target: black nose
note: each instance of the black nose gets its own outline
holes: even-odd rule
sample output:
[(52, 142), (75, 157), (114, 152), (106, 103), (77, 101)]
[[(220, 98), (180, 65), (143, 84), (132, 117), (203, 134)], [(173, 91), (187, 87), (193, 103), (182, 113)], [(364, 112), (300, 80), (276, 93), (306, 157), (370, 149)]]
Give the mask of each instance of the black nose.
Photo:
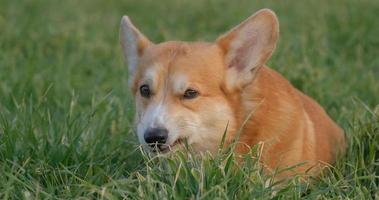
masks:
[(151, 146), (155, 146), (156, 145), (159, 147), (166, 142), (168, 135), (168, 130), (164, 128), (150, 128), (146, 130), (144, 134), (144, 138), (146, 142), (147, 143)]

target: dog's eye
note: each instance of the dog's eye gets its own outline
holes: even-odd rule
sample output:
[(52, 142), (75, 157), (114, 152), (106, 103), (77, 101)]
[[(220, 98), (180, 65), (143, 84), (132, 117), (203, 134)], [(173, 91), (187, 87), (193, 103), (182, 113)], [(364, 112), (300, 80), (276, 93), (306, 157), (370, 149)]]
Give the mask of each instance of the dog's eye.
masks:
[(195, 90), (191, 89), (187, 89), (184, 94), (183, 97), (185, 99), (192, 99), (197, 97), (199, 93)]
[(146, 85), (142, 85), (140, 88), (140, 92), (141, 96), (146, 97), (144, 98), (149, 98), (151, 96), (151, 92), (149, 86), (145, 84)]

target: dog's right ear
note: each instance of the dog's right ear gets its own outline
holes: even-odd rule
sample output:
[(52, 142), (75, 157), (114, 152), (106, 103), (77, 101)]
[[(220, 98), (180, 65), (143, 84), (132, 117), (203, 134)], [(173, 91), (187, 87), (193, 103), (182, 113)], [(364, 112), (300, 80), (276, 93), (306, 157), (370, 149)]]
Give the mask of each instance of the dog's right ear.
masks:
[(143, 53), (147, 46), (151, 45), (152, 43), (133, 25), (128, 16), (123, 16), (121, 20), (120, 31), (120, 41), (123, 51), (124, 57), (128, 66), (128, 81), (130, 88), (134, 82), (134, 78), (138, 64), (139, 58)]

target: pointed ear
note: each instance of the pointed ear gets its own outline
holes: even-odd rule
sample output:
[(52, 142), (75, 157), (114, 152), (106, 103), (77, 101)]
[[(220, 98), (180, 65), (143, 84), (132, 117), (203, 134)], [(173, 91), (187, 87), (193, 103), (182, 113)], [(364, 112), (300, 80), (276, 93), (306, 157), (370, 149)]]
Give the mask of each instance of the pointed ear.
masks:
[(128, 17), (129, 16), (123, 16), (121, 21), (120, 30), (120, 41), (123, 51), (124, 57), (126, 61), (128, 66), (129, 86), (133, 86), (132, 85), (138, 64), (138, 61), (140, 57), (143, 53), (147, 46), (151, 45), (152, 43), (134, 26)]
[(228, 32), (217, 39), (216, 43), (217, 43), (224, 53), (225, 63), (227, 67), (226, 80), (228, 87), (241, 88), (253, 80), (256, 69), (264, 65), (271, 55), (276, 45), (279, 30), (279, 26), (277, 18), (274, 12), (268, 9), (262, 9)]

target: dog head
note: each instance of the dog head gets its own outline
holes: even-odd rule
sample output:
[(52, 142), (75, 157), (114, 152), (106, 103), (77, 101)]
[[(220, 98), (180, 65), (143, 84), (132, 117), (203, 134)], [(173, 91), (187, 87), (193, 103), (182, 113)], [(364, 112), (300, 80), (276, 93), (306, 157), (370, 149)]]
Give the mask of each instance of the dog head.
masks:
[(217, 39), (215, 43), (195, 42), (183, 42), (173, 41), (156, 44), (153, 43), (134, 26), (126, 15), (121, 19), (120, 41), (128, 67), (129, 86), (135, 97), (136, 111), (137, 134), (141, 144), (154, 151), (166, 152), (186, 140), (195, 150), (215, 152), (219, 145), (225, 132), (227, 137), (231, 137), (240, 124), (240, 100), (241, 92), (247, 84), (251, 83), (258, 68), (264, 65), (274, 50), (278, 35), (278, 22), (274, 13), (267, 9), (262, 9), (239, 25)]

